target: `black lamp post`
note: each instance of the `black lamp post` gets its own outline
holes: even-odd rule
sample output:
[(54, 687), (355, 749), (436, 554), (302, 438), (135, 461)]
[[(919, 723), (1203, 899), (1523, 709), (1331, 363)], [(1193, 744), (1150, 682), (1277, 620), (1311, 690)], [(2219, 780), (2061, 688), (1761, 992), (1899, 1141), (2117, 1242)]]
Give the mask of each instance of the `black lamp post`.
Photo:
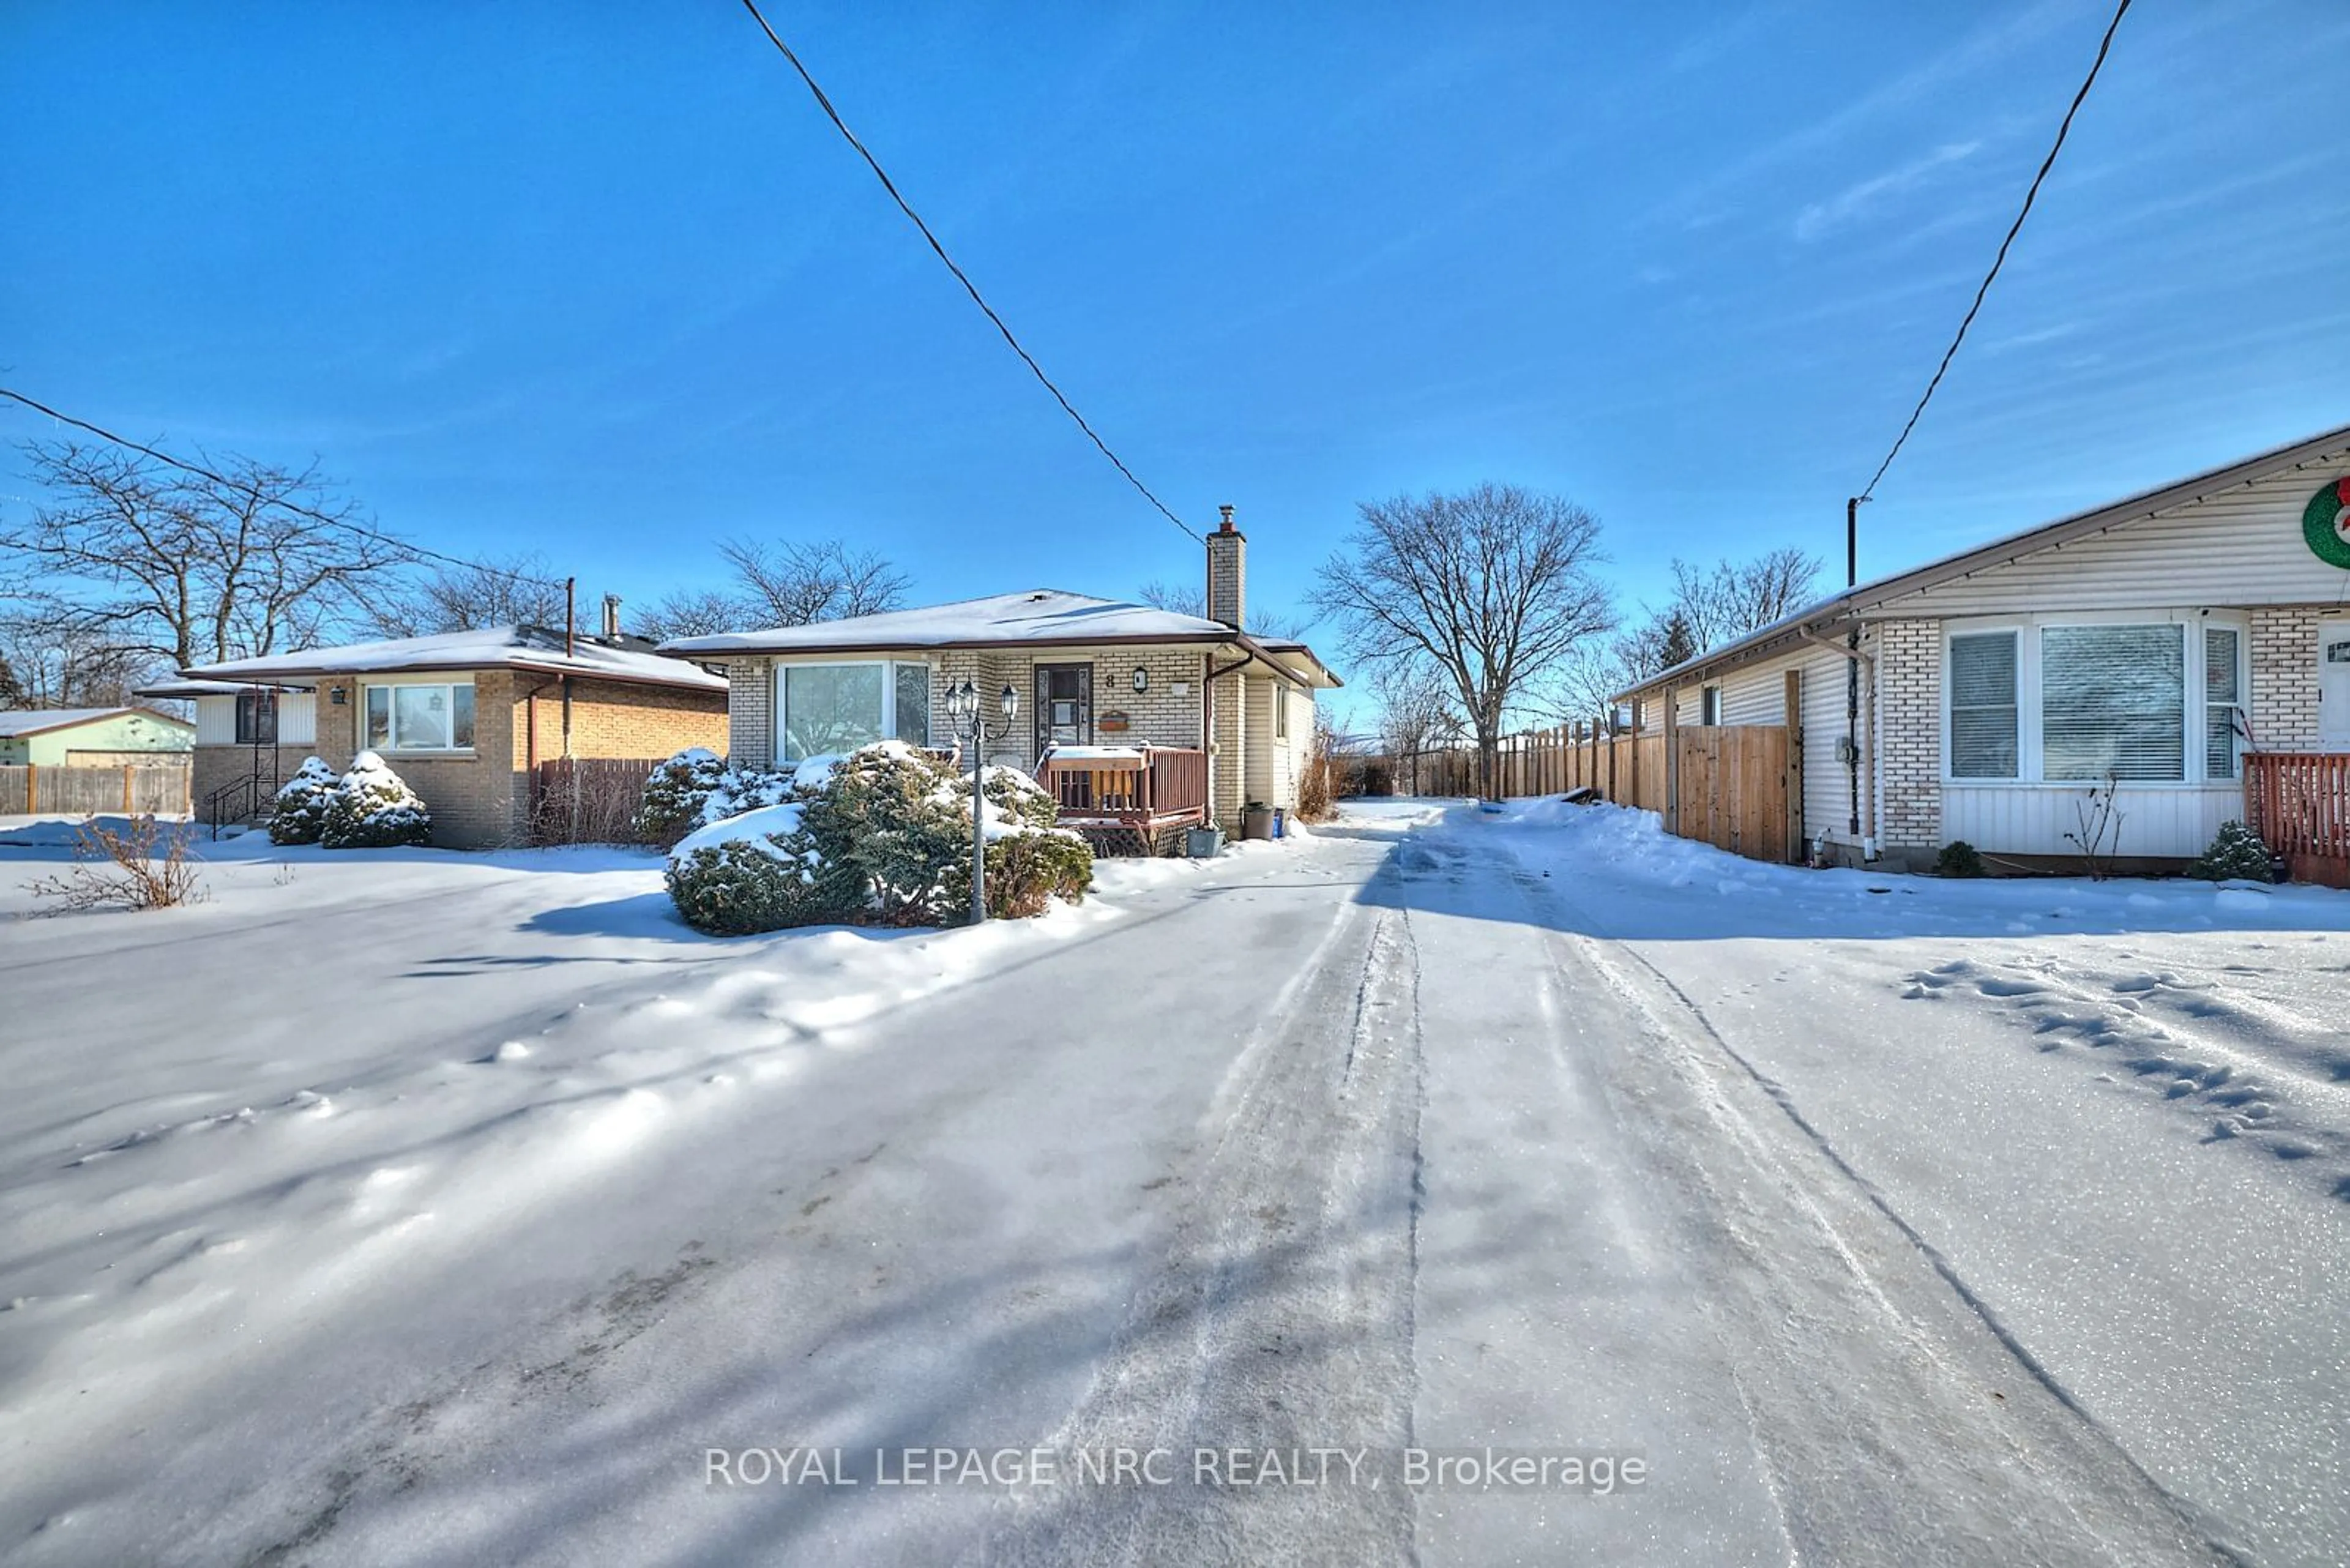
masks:
[(1008, 682), (998, 695), (1003, 723), (992, 732), (983, 717), (980, 694), (969, 679), (945, 692), (945, 706), (957, 734), (968, 733), (972, 749), (973, 836), (972, 864), (972, 924), (983, 923), (986, 919), (983, 878), (984, 858), (984, 802), (983, 786), (984, 746), (991, 734), (998, 738), (1010, 734), (1019, 709), (1019, 692)]

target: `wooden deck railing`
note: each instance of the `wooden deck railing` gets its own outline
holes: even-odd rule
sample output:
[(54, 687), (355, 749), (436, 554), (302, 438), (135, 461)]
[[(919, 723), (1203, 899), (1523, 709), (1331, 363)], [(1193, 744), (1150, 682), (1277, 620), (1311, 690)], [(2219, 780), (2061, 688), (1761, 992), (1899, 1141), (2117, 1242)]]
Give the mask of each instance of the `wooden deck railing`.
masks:
[(2350, 888), (2350, 753), (2251, 753), (2243, 757), (2246, 806), (2250, 825), (2274, 853), (2285, 857), (2291, 877)]
[(1131, 749), (1080, 748), (1071, 754), (1048, 751), (1037, 768), (1037, 779), (1057, 799), (1063, 822), (1068, 826), (1131, 828), (1148, 836), (1166, 829), (1203, 825), (1207, 815), (1208, 774), (1206, 754), (1198, 749), (1143, 746)]

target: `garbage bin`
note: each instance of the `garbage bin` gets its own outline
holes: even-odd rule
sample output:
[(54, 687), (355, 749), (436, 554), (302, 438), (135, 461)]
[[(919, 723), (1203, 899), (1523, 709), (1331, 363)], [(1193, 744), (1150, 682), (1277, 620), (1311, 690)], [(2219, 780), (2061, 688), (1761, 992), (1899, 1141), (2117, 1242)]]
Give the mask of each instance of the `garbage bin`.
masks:
[(1189, 829), (1187, 836), (1187, 854), (1193, 858), (1212, 858), (1220, 853), (1224, 842), (1222, 831), (1218, 827), (1203, 826)]
[(1271, 836), (1276, 840), (1285, 837), (1285, 808), (1275, 807), (1274, 811), (1271, 831)]
[(1274, 812), (1268, 806), (1251, 805), (1243, 810), (1243, 838), (1250, 840), (1264, 840), (1273, 836)]

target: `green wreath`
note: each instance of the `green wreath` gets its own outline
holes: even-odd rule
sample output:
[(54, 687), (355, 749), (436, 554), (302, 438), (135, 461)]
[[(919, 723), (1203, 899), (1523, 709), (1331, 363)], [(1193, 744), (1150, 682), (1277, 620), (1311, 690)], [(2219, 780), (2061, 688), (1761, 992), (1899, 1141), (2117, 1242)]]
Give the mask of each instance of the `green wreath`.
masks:
[(2350, 476), (2345, 476), (2321, 488), (2307, 504), (2303, 518), (2304, 537), (2310, 548), (2322, 561), (2350, 570)]

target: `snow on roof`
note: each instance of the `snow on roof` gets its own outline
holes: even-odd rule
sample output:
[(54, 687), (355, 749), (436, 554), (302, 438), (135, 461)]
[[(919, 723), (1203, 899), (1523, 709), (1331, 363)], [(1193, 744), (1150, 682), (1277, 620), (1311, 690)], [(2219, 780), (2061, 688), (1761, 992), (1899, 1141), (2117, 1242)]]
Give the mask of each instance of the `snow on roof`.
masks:
[(16, 738), (109, 719), (136, 715), (185, 726), (186, 721), (136, 706), (0, 711), (0, 738)]
[(1141, 605), (1046, 589), (983, 597), (908, 610), (892, 611), (809, 625), (673, 639), (660, 645), (664, 652), (694, 653), (937, 648), (1047, 641), (1072, 643), (1106, 640), (1225, 640), (1237, 635), (1222, 622)]
[(253, 691), (258, 686), (267, 690), (306, 691), (311, 689), (305, 685), (289, 686), (275, 682), (248, 680), (240, 681), (179, 679), (154, 682), (137, 689), (132, 695), (148, 698), (182, 700), (204, 696), (240, 695)]
[(1251, 638), (1219, 621), (1143, 605), (1045, 588), (801, 626), (672, 639), (660, 645), (662, 652), (675, 654), (877, 652), (904, 649), (1165, 642), (1236, 643), (1267, 659), (1276, 654), (1303, 659), (1311, 668), (1280, 667), (1315, 685), (1336, 686), (1340, 681), (1303, 641)]
[(673, 686), (714, 692), (726, 691), (727, 681), (687, 660), (657, 654), (641, 639), (626, 639), (636, 646), (623, 646), (584, 636), (574, 639), (574, 651), (567, 654), (562, 631), (533, 627), (502, 626), (473, 630), (348, 645), (187, 668), (181, 674), (198, 680), (232, 680), (415, 670), (454, 670), (506, 668)]

